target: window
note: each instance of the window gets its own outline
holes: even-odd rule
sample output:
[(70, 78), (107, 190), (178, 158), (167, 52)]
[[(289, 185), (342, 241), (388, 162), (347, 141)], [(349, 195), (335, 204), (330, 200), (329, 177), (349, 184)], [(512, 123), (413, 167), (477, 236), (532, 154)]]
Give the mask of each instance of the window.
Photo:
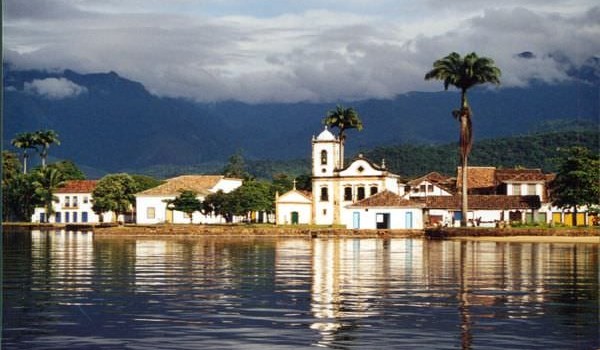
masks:
[(147, 219), (154, 219), (155, 217), (155, 208), (153, 207), (148, 207), (147, 210)]
[(321, 187), (320, 200), (323, 201), (328, 201), (328, 188), (326, 187)]
[(89, 200), (88, 197), (89, 196), (84, 196), (83, 199), (83, 203), (86, 204), (87, 204)]
[(73, 203), (73, 207), (78, 207), (78, 198), (77, 196), (73, 196), (72, 201)]
[(323, 216), (327, 215), (327, 209), (323, 209), (322, 212)]
[(371, 186), (370, 189), (370, 194), (371, 196), (377, 193), (378, 193), (378, 187), (376, 186)]
[(426, 190), (426, 185), (422, 184), (424, 185), (420, 185), (420, 192), (424, 192), (425, 194)]
[(536, 185), (534, 184), (527, 184), (527, 195), (535, 195), (536, 193)]
[(365, 188), (361, 186), (357, 188), (357, 200), (361, 200), (365, 198)]
[(419, 192), (419, 188), (417, 187), (413, 187), (412, 190), (413, 193), (418, 193)]
[(431, 193), (434, 191), (434, 188), (432, 184), (429, 184), (427, 187), (427, 191)]
[(352, 187), (349, 186), (344, 188), (344, 200), (347, 201), (351, 201), (352, 199)]
[(322, 150), (321, 153), (321, 165), (326, 165), (327, 163), (327, 152), (326, 150)]
[(71, 197), (67, 196), (66, 195), (64, 205), (65, 207), (69, 207), (70, 205), (70, 198)]
[(511, 194), (516, 195), (521, 195), (521, 184), (513, 184), (513, 193)]

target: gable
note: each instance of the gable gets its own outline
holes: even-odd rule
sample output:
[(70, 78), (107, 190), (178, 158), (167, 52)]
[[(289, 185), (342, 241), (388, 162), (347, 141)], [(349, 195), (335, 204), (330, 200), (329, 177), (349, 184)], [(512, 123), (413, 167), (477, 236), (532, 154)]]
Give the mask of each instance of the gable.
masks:
[(281, 204), (284, 203), (299, 203), (312, 204), (312, 201), (310, 197), (306, 194), (296, 190), (291, 190), (279, 196), (278, 200), (277, 198), (277, 203)]
[(339, 176), (344, 177), (374, 176), (384, 176), (385, 171), (363, 158), (359, 158), (350, 163), (347, 167), (339, 172)]
[[(169, 179), (163, 184), (136, 194), (136, 196), (176, 196), (183, 190), (193, 191), (202, 196), (208, 195), (221, 182), (226, 178), (220, 175), (185, 175)], [(235, 183), (241, 184), (241, 180)]]

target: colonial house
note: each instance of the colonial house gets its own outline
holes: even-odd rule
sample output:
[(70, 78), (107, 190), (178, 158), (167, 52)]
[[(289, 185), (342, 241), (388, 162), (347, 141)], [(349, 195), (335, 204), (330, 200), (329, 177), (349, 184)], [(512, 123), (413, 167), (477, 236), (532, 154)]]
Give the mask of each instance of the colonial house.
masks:
[[(468, 195), (468, 210), (467, 217), (469, 224), (473, 226), (492, 227), (497, 226), (499, 222), (518, 221), (523, 221), (524, 217), (533, 216), (537, 213), (541, 206), (540, 197), (536, 195), (519, 196), (515, 195)], [(449, 196), (432, 196), (416, 198), (414, 200), (424, 205), (424, 222), (429, 226), (459, 226), (461, 220), (462, 214), (461, 210), (462, 198), (460, 194)]]
[(409, 198), (416, 197), (439, 196), (449, 196), (454, 194), (456, 190), (455, 187), (455, 179), (440, 174), (436, 172), (431, 172), (421, 177), (407, 182), (405, 193), (405, 197)]
[[(403, 194), (404, 188), (399, 176), (391, 173), (386, 168), (385, 163), (375, 164), (360, 155), (344, 167), (343, 152), (343, 142), (326, 128), (320, 134), (312, 139), (312, 195), (302, 194), (295, 189), (280, 196), (276, 200), (276, 218), (278, 224), (286, 224), (298, 222), (322, 225), (344, 225), (346, 207), (356, 202), (383, 191), (390, 191), (397, 194)], [(307, 210), (310, 204), (310, 212)]]
[[(190, 217), (185, 213), (176, 211), (169, 207), (167, 201), (175, 199), (182, 191), (193, 191), (197, 193), (197, 197), (201, 202), (209, 194), (218, 192), (220, 190), (226, 193), (229, 193), (242, 185), (242, 179), (229, 178), (219, 175), (185, 175), (166, 180), (166, 182), (156, 187), (140, 192), (136, 194), (136, 223), (141, 224), (176, 223), (190, 223)], [(224, 218), (210, 214), (206, 215), (196, 211), (192, 216), (191, 223), (221, 223), (225, 222)]]
[(344, 211), (342, 220), (345, 224), (346, 228), (357, 229), (418, 229), (423, 228), (423, 210), (425, 204), (406, 199), (396, 194), (386, 190), (387, 191), (380, 192), (358, 202), (348, 205)]
[[(56, 190), (55, 195), (58, 199), (54, 204), (54, 214), (47, 217), (45, 208), (39, 207), (35, 209), (31, 219), (32, 222), (69, 223), (89, 223), (91, 224), (100, 222), (100, 218), (92, 209), (92, 194), (97, 184), (97, 180), (67, 180), (64, 185)], [(111, 221), (113, 213), (108, 212), (103, 214), (104, 221)]]

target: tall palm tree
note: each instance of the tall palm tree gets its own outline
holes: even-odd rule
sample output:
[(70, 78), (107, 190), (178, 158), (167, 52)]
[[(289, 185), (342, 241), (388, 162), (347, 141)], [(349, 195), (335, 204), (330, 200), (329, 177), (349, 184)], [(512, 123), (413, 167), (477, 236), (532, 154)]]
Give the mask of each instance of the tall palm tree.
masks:
[(27, 150), (30, 149), (36, 149), (37, 151), (36, 144), (36, 134), (30, 132), (18, 133), (15, 138), (11, 140), (11, 144), (15, 147), (23, 150), (23, 173), (26, 174), (27, 172), (27, 161), (29, 157)]
[(338, 137), (340, 141), (340, 153), (339, 166), (343, 167), (344, 154), (343, 150), (346, 137), (345, 131), (349, 129), (357, 129), (358, 131), (362, 130), (363, 126), (361, 119), (356, 110), (351, 107), (349, 108), (345, 108), (338, 104), (335, 109), (329, 111), (323, 121), (324, 124), (330, 127), (334, 127), (338, 128)]
[(46, 215), (46, 220), (55, 213), (54, 207), (53, 203), (59, 200), (54, 194), (58, 188), (64, 185), (63, 175), (55, 168), (42, 168), (37, 175), (36, 179), (33, 183), (35, 190), (35, 194), (42, 205), (44, 206)]
[(40, 155), (42, 162), (42, 168), (46, 168), (46, 161), (48, 153), (48, 150), (51, 144), (60, 145), (60, 141), (57, 133), (53, 130), (40, 130), (35, 133), (36, 137), (34, 142), (38, 145), (41, 146)]
[(457, 52), (453, 52), (447, 56), (434, 62), (433, 69), (425, 75), (425, 80), (435, 79), (443, 81), (445, 90), (451, 85), (461, 90), (461, 104), (459, 109), (452, 112), (453, 116), (460, 122), (460, 155), (462, 171), (462, 210), (461, 226), (467, 226), (468, 199), (467, 195), (468, 191), (467, 185), (467, 160), (473, 144), (472, 115), (472, 111), (467, 100), (467, 90), (476, 85), (487, 83), (499, 84), (501, 73), (500, 69), (496, 67), (492, 59), (485, 57), (480, 57), (474, 52), (468, 54), (463, 58)]

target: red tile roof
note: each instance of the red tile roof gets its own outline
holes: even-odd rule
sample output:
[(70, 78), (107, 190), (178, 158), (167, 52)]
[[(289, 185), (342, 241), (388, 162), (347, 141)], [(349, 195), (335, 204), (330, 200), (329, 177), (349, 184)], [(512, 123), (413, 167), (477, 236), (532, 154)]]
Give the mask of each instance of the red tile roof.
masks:
[(57, 189), (56, 193), (92, 193), (96, 187), (98, 180), (70, 180), (66, 181), (65, 185)]
[(360, 207), (388, 207), (419, 208), (424, 206), (424, 203), (419, 203), (412, 200), (407, 200), (392, 192), (386, 190), (378, 193), (367, 198), (352, 204), (347, 207), (353, 208)]
[[(495, 175), (496, 167), (468, 167), (467, 178), (467, 182), (469, 190), (476, 189), (491, 188), (496, 186), (496, 182)], [(458, 189), (462, 188), (462, 168), (458, 166), (457, 172), (456, 187)]]
[(496, 169), (496, 178), (498, 182), (521, 181), (530, 181), (528, 182), (537, 181), (546, 181), (546, 174), (542, 173), (541, 169)]
[(200, 195), (205, 195), (209, 194), (211, 189), (215, 187), (221, 179), (224, 179), (224, 176), (218, 175), (185, 175), (169, 179), (164, 183), (160, 185), (138, 193), (137, 195), (166, 196), (178, 195), (183, 190), (193, 191)]
[(443, 183), (449, 180), (450, 178), (451, 177), (444, 176), (437, 172), (431, 172), (419, 178), (409, 181), (407, 184), (411, 186), (415, 186), (420, 184), (420, 183), (424, 181), (428, 181), (435, 184), (439, 183)]
[[(469, 209), (489, 210), (530, 209), (540, 207), (540, 201), (539, 196), (535, 195), (521, 196), (491, 195), (468, 195), (468, 205)], [(454, 196), (434, 196), (415, 198), (413, 200), (425, 203), (426, 207), (432, 209), (455, 209), (457, 210), (461, 208), (462, 199), (459, 194)]]

